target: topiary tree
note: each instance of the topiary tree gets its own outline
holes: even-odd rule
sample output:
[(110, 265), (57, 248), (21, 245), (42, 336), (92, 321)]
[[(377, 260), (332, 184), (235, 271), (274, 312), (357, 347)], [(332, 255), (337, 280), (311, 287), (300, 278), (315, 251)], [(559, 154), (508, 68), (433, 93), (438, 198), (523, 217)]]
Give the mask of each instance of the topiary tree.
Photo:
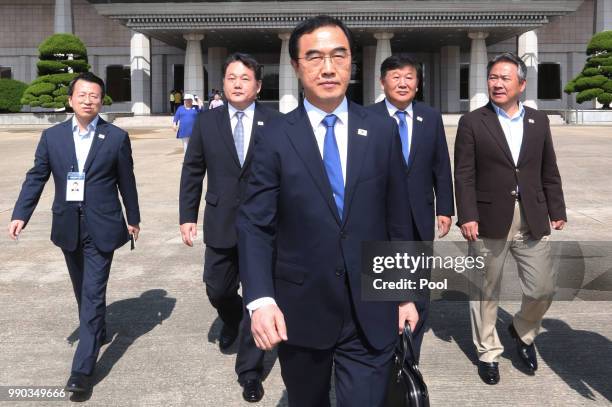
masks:
[(576, 102), (580, 104), (584, 102), (596, 99), (602, 105), (604, 109), (609, 109), (612, 102), (612, 30), (610, 31), (603, 31), (594, 35), (587, 46), (587, 55), (589, 56), (581, 73), (571, 80), (565, 87), (564, 92), (568, 94), (577, 93), (576, 98)]
[(22, 107), (21, 99), (27, 86), (25, 83), (11, 79), (0, 79), (0, 113), (15, 113), (20, 111)]
[[(69, 109), (68, 96), (68, 85), (79, 73), (86, 72), (90, 69), (87, 59), (87, 50), (82, 41), (74, 35), (62, 33), (53, 35), (44, 40), (39, 47), (39, 60), (37, 64), (38, 76), (25, 91), (21, 101), (26, 106), (60, 109), (65, 108)], [(111, 98), (105, 97), (104, 104), (108, 105), (112, 103)]]

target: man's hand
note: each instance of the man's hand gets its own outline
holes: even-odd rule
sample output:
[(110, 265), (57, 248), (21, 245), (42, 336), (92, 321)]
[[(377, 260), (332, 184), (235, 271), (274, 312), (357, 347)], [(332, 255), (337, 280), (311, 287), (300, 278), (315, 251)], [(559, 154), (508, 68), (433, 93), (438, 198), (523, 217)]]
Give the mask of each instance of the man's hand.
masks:
[(464, 238), (469, 241), (476, 241), (478, 238), (478, 222), (474, 221), (464, 223), (461, 227), (461, 231)]
[(447, 235), (450, 229), (451, 225), (451, 217), (442, 215), (438, 215), (437, 217), (437, 221), (438, 237), (442, 238)]
[(133, 236), (134, 240), (134, 241), (138, 240), (140, 229), (139, 225), (128, 225), (128, 233)]
[(14, 220), (9, 223), (8, 230), (9, 235), (13, 240), (17, 240), (18, 236), (22, 230), (25, 224), (26, 223), (22, 220)]
[(419, 319), (418, 312), (414, 303), (412, 302), (404, 302), (399, 305), (398, 332), (401, 336), (404, 330), (406, 320), (409, 324), (411, 331), (414, 332)]
[(183, 243), (190, 247), (193, 247), (193, 241), (197, 235), (197, 223), (185, 223), (180, 225), (180, 232), (182, 237)]
[(552, 220), (551, 223), (552, 228), (556, 230), (561, 230), (563, 229), (566, 222), (563, 220)]
[(251, 316), (251, 331), (257, 347), (263, 350), (271, 350), (282, 341), (287, 341), (286, 325), (283, 314), (276, 304), (268, 304), (256, 309)]

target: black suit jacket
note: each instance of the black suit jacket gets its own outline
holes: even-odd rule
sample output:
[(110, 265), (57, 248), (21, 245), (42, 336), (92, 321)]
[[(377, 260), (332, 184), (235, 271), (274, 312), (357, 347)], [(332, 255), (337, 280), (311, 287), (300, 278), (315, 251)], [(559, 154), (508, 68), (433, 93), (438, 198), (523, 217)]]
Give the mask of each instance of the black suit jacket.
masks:
[(130, 240), (118, 195), (120, 191), (126, 212), (127, 220), (130, 225), (140, 224), (140, 217), (130, 140), (127, 132), (99, 118), (90, 150), (83, 170), (86, 174), (85, 183), (85, 198), (82, 203), (66, 201), (66, 186), (67, 172), (78, 170), (78, 166), (70, 119), (43, 132), (35, 154), (35, 165), (28, 171), (11, 218), (28, 222), (38, 202), (46, 182), (52, 173), (54, 179), (55, 193), (52, 209), (53, 215), (51, 234), (51, 240), (58, 246), (69, 251), (75, 250), (79, 242), (79, 206), (82, 209), (89, 232), (97, 248), (104, 252), (111, 252)]
[[(411, 142), (406, 179), (412, 216), (422, 240), (429, 241), (434, 240), (435, 224), (435, 215), (441, 215), (450, 216), (454, 215), (454, 206), (453, 189), (450, 160), (441, 114), (436, 110), (420, 102), (413, 102), (413, 125), (410, 132)], [(386, 117), (390, 117), (384, 100), (367, 108)]]
[(240, 166), (235, 146), (227, 105), (201, 112), (197, 117), (184, 159), (181, 177), (179, 205), (180, 223), (197, 223), (204, 176), (208, 174), (207, 189), (205, 197), (206, 205), (204, 215), (204, 242), (211, 247), (220, 248), (229, 248), (237, 245), (236, 228), (236, 215), (250, 172), (251, 162), (253, 158), (252, 146), (256, 138), (263, 135), (262, 131), (270, 120), (281, 113), (256, 102), (251, 138), (244, 165)]
[(310, 121), (303, 106), (271, 122), (266, 129), (266, 137), (259, 138), (255, 146), (252, 172), (238, 219), (240, 271), (245, 304), (262, 297), (274, 297), (285, 316), (290, 344), (321, 349), (332, 347), (341, 331), (348, 282), (357, 319), (368, 341), (374, 348), (382, 349), (397, 339), (398, 302), (363, 301), (361, 294), (361, 246), (364, 241), (412, 240), (413, 227), (407, 206), (400, 142), (397, 127), (390, 121), (349, 101), (347, 167), (343, 217), (340, 219)]
[(535, 240), (551, 233), (549, 220), (567, 220), (563, 192), (547, 115), (529, 107), (525, 107), (523, 139), (517, 165), (513, 161), (511, 152), (493, 106), (489, 104), (463, 116), (459, 122), (455, 144), (455, 183), (459, 225), (472, 221), (479, 221), (479, 235), (491, 238), (506, 238), (512, 222), (515, 203), (515, 194), (518, 186), (521, 202), (530, 231)]

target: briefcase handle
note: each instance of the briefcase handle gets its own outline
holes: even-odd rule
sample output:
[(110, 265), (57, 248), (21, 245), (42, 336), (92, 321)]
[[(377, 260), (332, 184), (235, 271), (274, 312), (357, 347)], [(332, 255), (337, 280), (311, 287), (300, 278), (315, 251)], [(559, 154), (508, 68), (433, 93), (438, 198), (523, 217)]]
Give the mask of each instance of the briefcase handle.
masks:
[(407, 355), (411, 355), (412, 364), (417, 367), (417, 363), (415, 358), (415, 354), (414, 347), (412, 339), (412, 332), (409, 323), (405, 322), (404, 330), (403, 330), (401, 342), (402, 354), (403, 362), (407, 362)]

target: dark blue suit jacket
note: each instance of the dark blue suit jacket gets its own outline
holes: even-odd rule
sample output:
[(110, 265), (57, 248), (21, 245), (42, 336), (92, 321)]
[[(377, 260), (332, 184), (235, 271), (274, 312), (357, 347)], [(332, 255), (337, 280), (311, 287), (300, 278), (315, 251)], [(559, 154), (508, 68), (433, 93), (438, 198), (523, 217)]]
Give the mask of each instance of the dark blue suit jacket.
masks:
[(340, 219), (312, 128), (303, 105), (270, 123), (255, 145), (251, 175), (238, 217), (240, 272), (246, 304), (260, 297), (273, 297), (286, 317), (289, 344), (322, 349), (332, 347), (339, 336), (348, 283), (358, 322), (371, 346), (381, 349), (397, 339), (398, 304), (394, 302), (366, 302), (361, 300), (361, 245), (363, 241), (411, 240), (413, 227), (407, 205), (400, 141), (395, 124), (349, 101), (347, 169), (343, 220)]
[(126, 132), (100, 118), (84, 168), (85, 176), (85, 198), (82, 204), (66, 201), (66, 181), (68, 172), (77, 171), (78, 167), (70, 120), (54, 126), (43, 132), (35, 154), (34, 166), (28, 171), (12, 215), (12, 220), (19, 219), (28, 222), (38, 202), (46, 182), (52, 173), (54, 179), (55, 193), (52, 209), (53, 215), (51, 234), (51, 240), (62, 249), (73, 251), (77, 248), (79, 241), (79, 204), (82, 208), (88, 229), (97, 248), (104, 252), (110, 252), (124, 245), (130, 239), (118, 195), (120, 191), (126, 211), (127, 220), (130, 225), (140, 224), (140, 217), (129, 135)]
[(260, 103), (256, 103), (250, 143), (244, 163), (241, 168), (235, 146), (227, 105), (204, 111), (197, 116), (184, 160), (182, 170), (179, 202), (180, 224), (197, 222), (203, 187), (204, 176), (208, 173), (207, 190), (205, 197), (206, 205), (204, 216), (204, 243), (215, 248), (233, 248), (237, 243), (235, 222), (238, 209), (250, 172), (254, 141), (273, 117), (280, 115), (278, 111), (266, 107)]
[[(429, 241), (434, 240), (435, 226), (435, 215), (441, 215), (450, 216), (454, 215), (454, 205), (452, 175), (448, 147), (446, 140), (441, 114), (436, 110), (420, 102), (413, 102), (413, 127), (411, 133), (411, 145), (408, 163), (407, 184), (412, 216), (418, 229), (420, 240)], [(390, 117), (384, 100), (368, 107), (372, 111), (376, 112), (386, 117)]]

